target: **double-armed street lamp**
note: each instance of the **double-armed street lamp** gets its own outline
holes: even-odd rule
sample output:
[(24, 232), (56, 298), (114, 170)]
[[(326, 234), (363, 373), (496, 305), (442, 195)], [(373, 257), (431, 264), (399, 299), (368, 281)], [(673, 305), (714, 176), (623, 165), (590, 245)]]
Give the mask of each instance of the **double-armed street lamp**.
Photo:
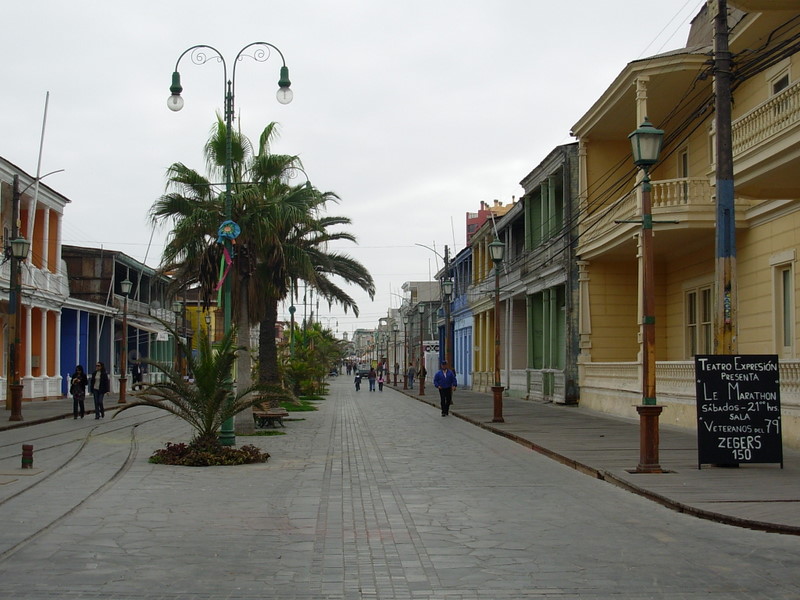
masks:
[(118, 404), (126, 404), (127, 368), (127, 356), (128, 334), (127, 318), (128, 304), (128, 298), (132, 288), (132, 282), (127, 278), (120, 283), (120, 288), (124, 298), (121, 343), (121, 347), (120, 352), (121, 356), (120, 363), (121, 363), (119, 380), (120, 386)]
[(635, 471), (643, 473), (658, 473), (663, 472), (659, 463), (659, 429), (658, 420), (663, 407), (657, 405), (656, 398), (655, 355), (655, 305), (654, 260), (652, 241), (651, 182), (649, 176), (650, 167), (657, 164), (665, 131), (655, 128), (645, 116), (644, 122), (628, 136), (631, 141), (634, 164), (642, 171), (641, 190), (641, 246), (642, 266), (641, 270), (642, 284), (641, 294), (642, 332), (642, 402), (636, 408), (640, 418), (640, 461)]
[[(230, 260), (232, 249), (232, 241), (237, 234), (238, 227), (230, 221), (232, 214), (232, 123), (234, 116), (234, 102), (236, 75), (236, 64), (247, 57), (259, 62), (265, 62), (271, 55), (273, 50), (279, 55), (282, 62), (278, 84), (277, 100), (282, 104), (289, 104), (293, 98), (288, 70), (282, 53), (275, 45), (265, 42), (253, 42), (243, 47), (237, 54), (233, 62), (231, 78), (228, 78), (227, 65), (221, 53), (216, 49), (207, 45), (196, 45), (187, 49), (178, 57), (172, 77), (171, 95), (168, 101), (169, 110), (178, 111), (183, 107), (184, 102), (181, 96), (182, 89), (178, 67), (182, 58), (188, 54), (194, 64), (202, 65), (211, 60), (222, 63), (223, 68), (225, 120), (225, 220), (220, 226), (220, 236), (223, 240), (226, 259)], [(225, 276), (223, 283), (223, 315), (224, 329), (226, 333), (230, 330), (232, 319), (231, 294), (231, 280)], [(224, 445), (235, 445), (234, 419), (230, 418), (223, 423), (219, 441)], [(232, 373), (230, 386), (232, 389)]]
[(494, 241), (488, 244), (491, 258), (495, 266), (494, 316), (494, 331), (495, 335), (494, 346), (494, 384), (492, 388), (493, 396), (493, 417), (492, 422), (499, 423), (504, 422), (503, 413), (503, 405), (502, 394), (504, 389), (501, 384), (500, 369), (500, 305), (499, 300), (500, 278), (500, 270), (505, 251), (505, 244), (495, 237)]

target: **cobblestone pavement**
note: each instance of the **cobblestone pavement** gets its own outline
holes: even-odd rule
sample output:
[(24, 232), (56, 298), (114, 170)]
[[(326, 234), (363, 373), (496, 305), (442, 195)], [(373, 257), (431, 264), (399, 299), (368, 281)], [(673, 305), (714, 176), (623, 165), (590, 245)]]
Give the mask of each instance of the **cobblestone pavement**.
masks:
[[(315, 413), (295, 413), (282, 436), (238, 438), (238, 443), (253, 443), (273, 454), (267, 464), (194, 469), (150, 465), (146, 458), (166, 441), (186, 441), (192, 433), (172, 417), (139, 408), (101, 421), (62, 420), (0, 433), (0, 589), (3, 597), (30, 600), (88, 598), (133, 599), (336, 599), (502, 600), (521, 598), (593, 599), (795, 599), (800, 597), (800, 541), (798, 537), (737, 528), (681, 514), (579, 472), (463, 420), (439, 415), (439, 410), (392, 389), (356, 392), (342, 377)], [(16, 450), (22, 442), (36, 444), (35, 469), (22, 475)]]

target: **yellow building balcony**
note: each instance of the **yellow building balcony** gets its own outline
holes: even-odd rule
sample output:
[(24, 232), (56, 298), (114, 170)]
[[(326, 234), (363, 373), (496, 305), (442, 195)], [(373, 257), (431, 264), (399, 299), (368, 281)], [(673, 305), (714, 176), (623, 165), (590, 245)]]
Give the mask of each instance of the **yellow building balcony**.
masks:
[[(695, 224), (707, 228), (709, 223), (713, 225), (715, 209), (713, 199), (713, 191), (709, 178), (678, 178), (674, 179), (652, 181), (652, 193), (651, 197), (653, 220), (664, 221), (675, 221), (683, 231)], [(637, 220), (641, 219), (640, 205), (636, 193), (633, 191), (594, 212), (584, 219), (581, 235), (579, 253), (585, 258), (622, 248), (630, 243), (632, 234), (641, 227)]]
[(796, 82), (732, 122), (732, 145), (737, 195), (761, 199), (783, 199), (796, 197), (799, 188), (796, 177), (797, 170), (800, 165), (800, 82)]

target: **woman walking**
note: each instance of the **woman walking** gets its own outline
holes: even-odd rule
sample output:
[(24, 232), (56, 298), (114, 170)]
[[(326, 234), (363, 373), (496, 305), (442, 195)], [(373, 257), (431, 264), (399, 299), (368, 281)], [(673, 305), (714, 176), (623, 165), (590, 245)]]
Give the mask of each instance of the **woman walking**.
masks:
[(81, 365), (77, 365), (74, 372), (70, 378), (70, 392), (73, 397), (73, 411), (74, 419), (80, 418), (83, 419), (85, 414), (85, 404), (84, 402), (88, 378)]
[(103, 362), (97, 362), (96, 368), (91, 377), (90, 386), (90, 390), (93, 394), (94, 404), (95, 419), (104, 418), (104, 412), (103, 397), (109, 390), (109, 378)]

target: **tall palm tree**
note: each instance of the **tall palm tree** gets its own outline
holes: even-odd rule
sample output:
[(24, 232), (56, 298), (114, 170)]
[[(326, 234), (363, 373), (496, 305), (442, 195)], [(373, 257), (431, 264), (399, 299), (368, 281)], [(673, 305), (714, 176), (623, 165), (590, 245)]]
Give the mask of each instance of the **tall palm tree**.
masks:
[[(249, 348), (248, 325), (259, 323), (259, 383), (279, 384), (274, 334), (279, 304), (299, 281), (306, 282), (326, 299), (358, 314), (356, 302), (336, 283), (334, 278), (357, 285), (374, 297), (374, 282), (365, 267), (347, 255), (328, 251), (328, 243), (336, 241), (355, 241), (354, 236), (345, 232), (334, 232), (329, 228), (351, 224), (348, 218), (320, 216), (327, 202), (339, 200), (335, 194), (318, 190), (309, 184), (297, 186), (289, 183), (289, 172), (301, 166), (297, 156), (271, 154), (270, 143), (276, 134), (276, 123), (270, 123), (261, 133), (257, 149), (239, 131), (232, 134), (234, 192), (232, 198), (231, 216), (240, 226), (242, 234), (236, 240), (234, 261), (231, 267), (233, 314), (240, 331), (239, 345)], [(211, 181), (179, 162), (168, 168), (167, 193), (151, 206), (150, 217), (154, 224), (172, 223), (173, 228), (162, 258), (162, 269), (174, 271), (176, 286), (199, 284), (204, 304), (210, 303), (217, 282), (222, 246), (216, 242), (217, 228), (225, 217), (224, 195), (214, 190), (213, 180), (221, 181), (225, 160), (225, 125), (219, 115), (204, 150)], [(238, 366), (239, 384), (249, 384), (249, 352), (241, 352)]]

